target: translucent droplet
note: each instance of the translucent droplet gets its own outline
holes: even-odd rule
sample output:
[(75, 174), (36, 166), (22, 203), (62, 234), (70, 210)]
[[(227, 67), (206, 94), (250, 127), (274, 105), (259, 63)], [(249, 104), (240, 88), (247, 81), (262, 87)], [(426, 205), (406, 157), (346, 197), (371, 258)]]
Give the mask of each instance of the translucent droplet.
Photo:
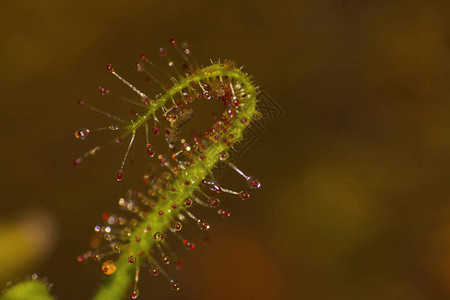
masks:
[(107, 89), (103, 87), (99, 87), (99, 90), (102, 95), (106, 95), (110, 93), (111, 92)]
[(132, 233), (132, 232), (131, 228), (127, 227), (124, 227), (123, 230), (124, 235), (130, 237)]
[(135, 257), (131, 256), (128, 257), (128, 261), (130, 264), (134, 264), (136, 261)]
[(179, 291), (180, 290), (180, 286), (178, 282), (173, 280), (171, 280), (171, 286), (172, 290), (177, 291)]
[(206, 98), (204, 99), (210, 100), (211, 99), (211, 95), (209, 91), (205, 91), (203, 94), (203, 96)]
[(176, 47), (177, 47), (177, 44), (173, 37), (170, 37), (169, 39), (173, 46)]
[(135, 65), (137, 72), (142, 72), (146, 69), (145, 68), (143, 64), (139, 62), (135, 62)]
[(164, 236), (164, 235), (159, 232), (156, 232), (153, 236), (156, 241), (160, 241), (163, 240)]
[(218, 212), (218, 213), (221, 217), (225, 219), (226, 218), (230, 217), (230, 215), (231, 215), (228, 211), (219, 209)]
[(146, 151), (148, 156), (150, 157), (154, 157), (154, 152), (151, 146), (151, 144), (147, 144), (146, 147)]
[(187, 250), (191, 250), (195, 249), (195, 244), (186, 240), (183, 241), (183, 242), (185, 245)]
[(110, 275), (114, 273), (116, 271), (116, 267), (115, 263), (111, 260), (109, 260), (104, 262), (103, 262), (102, 266), (102, 270), (106, 275)]
[(89, 154), (92, 156), (94, 156), (100, 149), (100, 147), (98, 146), (95, 147), (89, 150)]
[(165, 264), (169, 264), (170, 262), (170, 258), (166, 255), (162, 255), (162, 262)]
[(177, 222), (174, 226), (174, 230), (176, 231), (180, 231), (182, 228), (182, 224), (179, 222)]
[(222, 189), (219, 185), (215, 184), (213, 184), (210, 188), (210, 190), (216, 192), (216, 193), (220, 193), (222, 190)]
[(121, 182), (120, 181), (122, 180), (123, 176), (123, 170), (119, 170), (116, 177), (117, 181)]
[(151, 265), (150, 268), (150, 272), (151, 272), (153, 276), (157, 276), (159, 273), (159, 271), (157, 267), (153, 265)]
[(223, 161), (227, 159), (228, 159), (228, 153), (226, 152), (221, 152), (220, 155), (220, 157), (219, 157), (221, 161)]
[(210, 207), (214, 207), (212, 208), (219, 206), (220, 202), (221, 201), (217, 198), (211, 198), (210, 200), (209, 198), (209, 203)]
[(86, 128), (80, 128), (75, 131), (75, 137), (80, 140), (85, 140), (88, 136), (90, 132), (90, 130)]
[(198, 225), (199, 226), (201, 230), (207, 230), (211, 227), (210, 226), (207, 222), (203, 220), (199, 220)]
[(73, 165), (74, 167), (78, 167), (81, 163), (83, 159), (80, 157), (78, 158), (73, 161)]
[(247, 193), (243, 191), (242, 191), (238, 193), (239, 197), (243, 200), (245, 200), (251, 197), (250, 196), (248, 193)]
[(135, 286), (133, 289), (131, 296), (132, 299), (137, 299), (139, 295), (139, 289)]
[(261, 184), (259, 180), (251, 176), (250, 175), (247, 179), (247, 182), (250, 188), (255, 189), (256, 189), (260, 188)]
[(235, 110), (231, 109), (229, 109), (225, 112), (227, 112), (228, 116), (230, 119), (234, 119), (234, 118), (236, 114)]

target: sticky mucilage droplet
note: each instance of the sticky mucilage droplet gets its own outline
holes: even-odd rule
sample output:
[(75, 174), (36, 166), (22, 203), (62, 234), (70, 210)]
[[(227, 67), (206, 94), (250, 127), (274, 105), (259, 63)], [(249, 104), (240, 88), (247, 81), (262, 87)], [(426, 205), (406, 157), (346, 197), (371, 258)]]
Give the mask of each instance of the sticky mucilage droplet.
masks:
[(79, 128), (75, 131), (75, 135), (76, 139), (80, 140), (84, 140), (89, 136), (90, 132), (90, 130), (86, 128), (82, 127), (83, 128)]

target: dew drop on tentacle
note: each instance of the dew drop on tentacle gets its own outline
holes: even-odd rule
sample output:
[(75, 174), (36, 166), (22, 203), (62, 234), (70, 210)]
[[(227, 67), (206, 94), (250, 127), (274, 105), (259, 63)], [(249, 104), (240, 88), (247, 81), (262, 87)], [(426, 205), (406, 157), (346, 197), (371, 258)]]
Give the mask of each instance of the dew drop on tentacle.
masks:
[(207, 222), (203, 220), (199, 220), (198, 223), (199, 228), (202, 230), (209, 230), (210, 226)]
[(243, 200), (249, 199), (250, 197), (251, 196), (247, 193), (243, 191), (242, 191), (238, 193), (238, 196)]
[(182, 224), (180, 222), (176, 222), (173, 228), (175, 231), (181, 231), (182, 228)]
[(73, 161), (73, 165), (74, 167), (78, 167), (81, 163), (83, 160), (80, 156), (79, 158), (78, 158)]
[(225, 163), (234, 170), (240, 175), (245, 178), (249, 187), (253, 189), (257, 189), (260, 188), (261, 184), (260, 181), (252, 176), (248, 176), (245, 174), (233, 164), (231, 162), (227, 161)]
[(102, 270), (104, 274), (109, 275), (113, 274), (116, 270), (116, 266), (114, 262), (112, 260), (108, 260), (108, 261), (103, 262), (102, 266)]
[(116, 180), (120, 182), (123, 178), (123, 170), (119, 170), (117, 173)]
[(105, 88), (100, 86), (99, 88), (98, 88), (101, 94), (104, 95), (108, 95), (110, 92), (111, 91)]
[(171, 280), (171, 289), (174, 291), (178, 291), (180, 290), (180, 286), (178, 282), (173, 280)]
[(139, 295), (139, 290), (137, 286), (134, 286), (131, 296), (131, 299), (137, 299)]
[(195, 249), (195, 244), (187, 240), (184, 240), (183, 243), (185, 246), (187, 250), (191, 250)]
[[(137, 71), (138, 72), (142, 72), (146, 69), (145, 68), (143, 64), (139, 62), (135, 62), (134, 64)], [(140, 56), (143, 57), (143, 55)]]
[(152, 147), (151, 148), (151, 144), (147, 144), (146, 147), (146, 152), (149, 157), (154, 157), (154, 153), (155, 154)]
[(228, 153), (224, 151), (220, 153), (220, 160), (223, 161), (227, 160), (229, 155), (228, 154)]
[(75, 132), (75, 137), (80, 140), (84, 140), (89, 136), (90, 132), (90, 130), (86, 128), (82, 127), (80, 128), (78, 128)]
[(221, 201), (217, 198), (213, 198), (209, 199), (209, 206), (214, 208), (219, 206), (220, 202)]
[(169, 256), (168, 256), (164, 254), (163, 254), (161, 258), (163, 263), (165, 264), (169, 264), (170, 263), (170, 259)]
[(212, 99), (211, 98), (211, 95), (209, 91), (204, 91), (203, 94), (204, 98), (208, 100)]
[(130, 256), (128, 257), (128, 261), (130, 264), (134, 264), (136, 262), (136, 258), (134, 256)]
[(255, 189), (256, 189), (260, 188), (261, 184), (259, 180), (251, 176), (250, 175), (247, 179), (247, 182), (250, 188)]
[(162, 233), (158, 232), (156, 232), (153, 236), (154, 239), (156, 239), (154, 240), (158, 242), (163, 240), (164, 239), (164, 235)]
[(157, 267), (153, 265), (150, 265), (150, 270), (149, 268), (150, 273), (154, 276), (157, 276), (159, 273), (159, 271)]
[(231, 215), (228, 211), (220, 209), (219, 208), (218, 213), (221, 217), (225, 219), (226, 218), (230, 217)]

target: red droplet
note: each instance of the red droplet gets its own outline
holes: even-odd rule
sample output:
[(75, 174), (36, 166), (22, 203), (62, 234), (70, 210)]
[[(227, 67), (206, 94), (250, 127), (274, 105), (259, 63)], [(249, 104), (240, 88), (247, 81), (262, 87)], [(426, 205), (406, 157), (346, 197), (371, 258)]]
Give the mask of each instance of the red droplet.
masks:
[(219, 199), (215, 198), (214, 198), (210, 200), (210, 206), (213, 207), (217, 207), (219, 204), (220, 203)]
[(229, 217), (229, 213), (225, 210), (220, 209), (216, 212), (223, 218), (225, 218)]
[(80, 99), (80, 100), (77, 101), (78, 105), (83, 106), (85, 105), (85, 101)]
[(100, 91), (102, 95), (105, 95), (110, 93), (110, 91), (105, 88), (100, 86), (99, 88), (99, 92)]
[(119, 170), (118, 174), (117, 172), (117, 178), (116, 176), (117, 181), (121, 181), (123, 177), (123, 170)]
[(73, 161), (73, 165), (74, 167), (78, 167), (80, 164), (82, 160), (81, 158), (78, 158)]
[(153, 128), (153, 132), (156, 136), (159, 132), (159, 129), (156, 127)]
[(113, 72), (114, 72), (114, 70), (110, 64), (107, 64), (106, 67), (108, 71)]
[(146, 146), (147, 150), (147, 154), (151, 157), (155, 156), (154, 155), (154, 152), (152, 148), (151, 149), (151, 144), (147, 144)]
[(247, 193), (243, 191), (242, 191), (238, 193), (239, 197), (243, 200), (250, 198), (250, 195)]
[(102, 214), (102, 220), (106, 223), (110, 217), (112, 215), (110, 214), (105, 212), (105, 213)]
[(136, 71), (141, 72), (143, 72), (145, 69), (144, 65), (141, 63), (137, 61), (137, 62), (134, 63), (135, 68), (136, 66)]
[(177, 47), (177, 43), (175, 41), (173, 37), (170, 37), (169, 39), (173, 46), (176, 47)]

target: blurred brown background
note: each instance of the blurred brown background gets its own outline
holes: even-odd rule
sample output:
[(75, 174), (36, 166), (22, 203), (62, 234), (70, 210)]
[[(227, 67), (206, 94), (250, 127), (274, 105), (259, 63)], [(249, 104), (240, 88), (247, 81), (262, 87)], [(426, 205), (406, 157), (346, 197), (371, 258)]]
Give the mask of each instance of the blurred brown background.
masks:
[[(140, 178), (141, 165), (130, 167), (125, 181), (119, 185), (113, 178), (125, 148), (107, 150), (77, 169), (72, 167), (72, 161), (96, 141), (81, 143), (74, 139), (73, 132), (77, 127), (109, 125), (110, 121), (76, 106), (76, 100), (81, 98), (103, 106), (96, 87), (103, 84), (112, 89), (123, 86), (104, 69), (107, 63), (114, 64), (123, 76), (133, 81), (142, 77), (133, 70), (133, 63), (141, 53), (155, 56), (157, 47), (168, 44), (168, 36), (189, 41), (198, 61), (207, 65), (210, 58), (230, 58), (243, 65), (256, 81), (285, 111), (284, 117), (268, 121), (267, 132), (244, 155), (237, 166), (261, 179), (264, 187), (247, 202), (228, 202), (233, 218), (225, 221), (210, 217), (212, 225), (211, 243), (188, 254), (181, 253), (186, 265), (181, 272), (169, 271), (184, 284), (179, 294), (171, 293), (165, 280), (145, 277), (141, 284), (141, 299), (450, 299), (450, 211), (448, 178), (450, 174), (450, 1), (444, 1), (175, 1), (3, 1), (0, 5), (0, 25), (1, 185), (1, 224), (8, 224), (19, 219), (28, 220), (24, 213), (35, 212), (35, 225), (26, 227), (31, 236), (50, 227), (44, 243), (33, 244), (46, 249), (19, 268), (2, 275), (1, 281), (21, 279), (34, 271), (49, 278), (59, 299), (90, 299), (103, 277), (98, 264), (78, 265), (75, 256), (87, 249), (89, 236), (105, 210), (117, 210), (117, 199)], [(14, 245), (3, 238), (1, 244), (2, 261), (22, 261), (27, 255), (9, 250)], [(231, 188), (242, 186), (242, 179), (231, 173), (223, 178)]]

